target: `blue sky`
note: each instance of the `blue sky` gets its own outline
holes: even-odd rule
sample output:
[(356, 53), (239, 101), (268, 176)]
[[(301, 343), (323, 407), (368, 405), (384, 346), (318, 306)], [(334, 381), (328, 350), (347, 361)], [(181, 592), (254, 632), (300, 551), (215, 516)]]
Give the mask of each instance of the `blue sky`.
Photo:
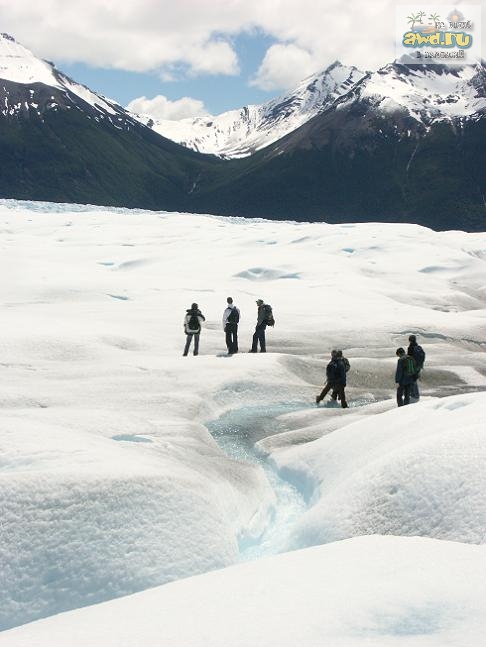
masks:
[(193, 97), (202, 101), (210, 114), (217, 114), (249, 104), (260, 104), (277, 95), (279, 89), (263, 90), (249, 83), (255, 76), (268, 48), (275, 43), (275, 39), (262, 33), (238, 35), (232, 42), (240, 63), (240, 73), (236, 75), (216, 75), (206, 74), (198, 76), (191, 76), (182, 67), (173, 80), (165, 81), (158, 76), (156, 72), (148, 73), (96, 68), (85, 63), (58, 63), (59, 68), (74, 79), (126, 106), (129, 102), (141, 96), (152, 97), (162, 94), (172, 101), (185, 97)]

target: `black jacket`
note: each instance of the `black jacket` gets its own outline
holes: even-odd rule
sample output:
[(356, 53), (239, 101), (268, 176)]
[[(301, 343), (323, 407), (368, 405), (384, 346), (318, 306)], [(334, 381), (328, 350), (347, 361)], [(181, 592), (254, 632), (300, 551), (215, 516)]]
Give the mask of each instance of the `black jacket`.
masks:
[(344, 361), (341, 359), (331, 359), (326, 368), (327, 381), (331, 384), (341, 385), (346, 386), (346, 371)]

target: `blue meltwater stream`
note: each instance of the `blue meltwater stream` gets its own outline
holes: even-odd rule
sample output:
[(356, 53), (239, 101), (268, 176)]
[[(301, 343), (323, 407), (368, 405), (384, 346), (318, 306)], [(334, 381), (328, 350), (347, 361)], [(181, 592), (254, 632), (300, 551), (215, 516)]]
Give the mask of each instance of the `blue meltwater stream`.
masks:
[(267, 555), (275, 554), (285, 550), (287, 536), (297, 520), (308, 507), (302, 495), (295, 486), (280, 477), (268, 462), (255, 451), (255, 442), (285, 430), (280, 427), (277, 417), (282, 414), (310, 408), (307, 402), (289, 402), (274, 405), (247, 407), (231, 411), (206, 425), (220, 447), (231, 459), (261, 465), (276, 496), (276, 501), (272, 520), (260, 538), (256, 541), (239, 543), (242, 562), (248, 560)]

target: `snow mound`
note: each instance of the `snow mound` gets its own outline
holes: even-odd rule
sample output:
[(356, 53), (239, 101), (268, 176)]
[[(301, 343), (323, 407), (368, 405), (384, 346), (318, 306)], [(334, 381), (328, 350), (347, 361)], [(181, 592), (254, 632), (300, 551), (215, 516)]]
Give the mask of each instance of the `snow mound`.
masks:
[[(10, 416), (2, 415), (2, 440), (0, 456), (1, 519), (0, 570), (2, 577), (0, 596), (0, 630), (62, 611), (124, 595), (183, 577), (230, 565), (239, 560), (238, 533), (258, 523), (258, 509), (272, 501), (265, 478), (256, 466), (237, 465), (223, 456), (207, 433), (199, 425), (187, 426), (184, 432), (186, 442), (192, 439), (181, 457), (153, 430), (152, 437), (133, 433), (104, 437), (96, 433)], [(217, 483), (228, 479), (223, 490)]]
[(365, 418), (304, 446), (277, 450), (270, 456), (279, 469), (307, 490), (315, 491), (312, 508), (299, 520), (289, 544), (294, 547), (308, 546), (366, 534), (418, 535), (470, 543), (485, 542), (486, 514), (486, 393), (476, 393), (440, 399), (434, 399)]
[(121, 647), (158, 647), (162, 645), (182, 647), (293, 647), (297, 646), (368, 647), (474, 647), (481, 644), (486, 631), (486, 548), (421, 538), (363, 537), (265, 559), (178, 582), (111, 602), (67, 613), (6, 632), (2, 636), (2, 647)]

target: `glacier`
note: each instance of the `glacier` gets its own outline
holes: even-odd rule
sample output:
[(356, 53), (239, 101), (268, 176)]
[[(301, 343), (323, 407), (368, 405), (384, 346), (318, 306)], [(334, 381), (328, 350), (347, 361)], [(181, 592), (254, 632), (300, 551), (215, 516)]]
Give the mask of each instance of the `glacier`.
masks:
[[(296, 223), (84, 206), (8, 201), (0, 201), (3, 335), (1, 340), (0, 527), (0, 644), (5, 645), (127, 644), (246, 645), (300, 644), (394, 645), (406, 639), (416, 647), (473, 645), (484, 632), (484, 491), (485, 337), (486, 327), (485, 286), (486, 233), (436, 232), (416, 225)], [(427, 353), (419, 403), (397, 410), (394, 399), (395, 347), (405, 344), (409, 334), (416, 333)], [(252, 461), (228, 454), (212, 427), (216, 420), (251, 409), (268, 413), (265, 421), (246, 423), (246, 431), (259, 428), (250, 445)], [(312, 405), (322, 385), (330, 349), (342, 348), (352, 364), (347, 392), (350, 410)], [(278, 514), (279, 494), (268, 470), (299, 493), (304, 503), (267, 552), (258, 552)], [(199, 357), (182, 357), (184, 312), (196, 300), (206, 317)], [(255, 322), (257, 297), (273, 305), (277, 325), (267, 332), (268, 354), (247, 354)], [(221, 316), (229, 294), (241, 310), (239, 355), (226, 358)], [(256, 547), (253, 562), (241, 552)]]

